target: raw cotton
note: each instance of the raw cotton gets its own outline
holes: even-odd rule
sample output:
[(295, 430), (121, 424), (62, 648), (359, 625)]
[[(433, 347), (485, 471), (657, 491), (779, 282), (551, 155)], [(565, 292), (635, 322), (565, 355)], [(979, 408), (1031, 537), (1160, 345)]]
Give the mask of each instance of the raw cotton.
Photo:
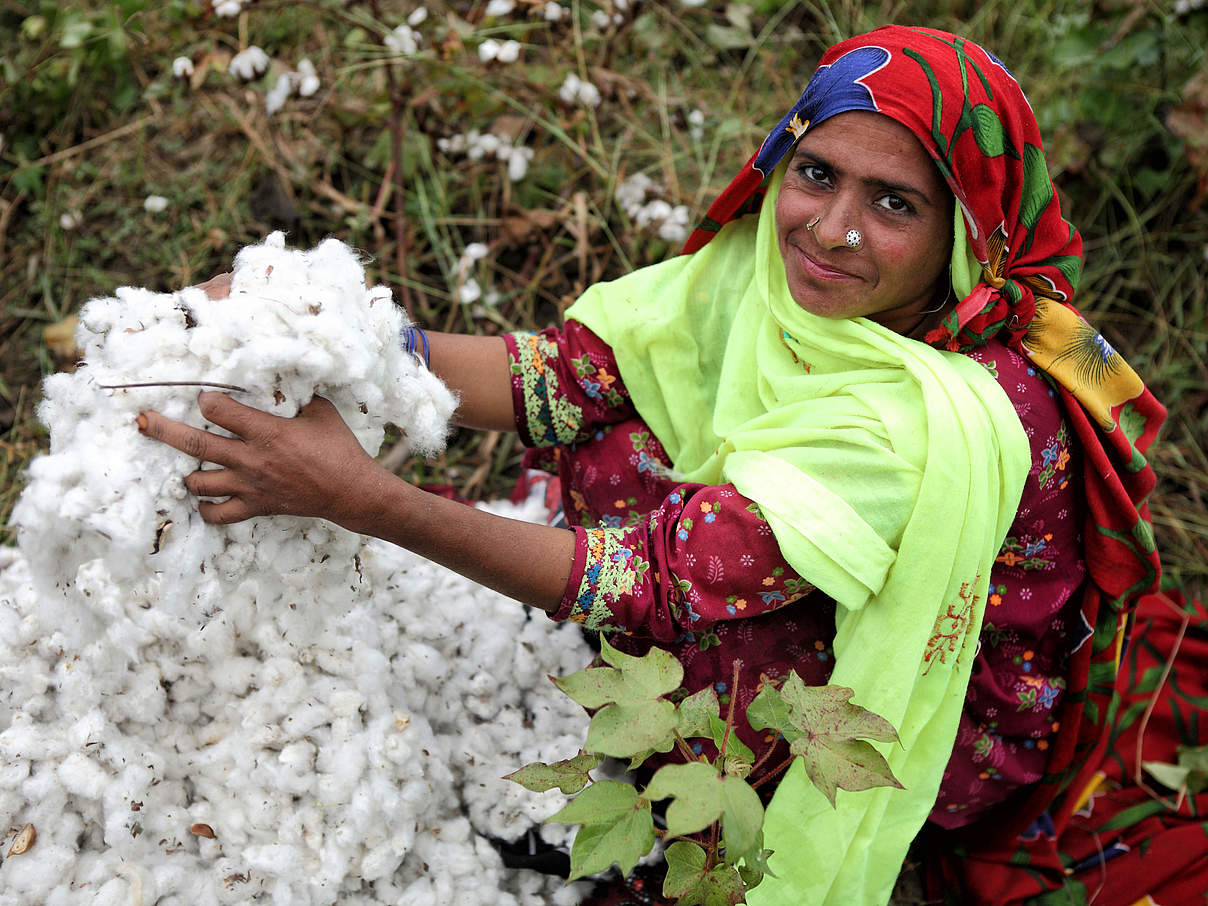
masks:
[(51, 431), (51, 451), (31, 466), (29, 484), (14, 512), (21, 551), (0, 550), (0, 822), (6, 827), (36, 826), (36, 845), (0, 863), (0, 906), (139, 903), (178, 906), (217, 904), (573, 904), (583, 891), (530, 872), (505, 871), (487, 837), (515, 839), (565, 803), (561, 793), (528, 793), (500, 776), (526, 762), (572, 755), (583, 739), (587, 718), (544, 678), (578, 669), (590, 657), (579, 634), (404, 551), (310, 518), (260, 518), (226, 528), (203, 524), (181, 482), (198, 461), (137, 434), (133, 419), (146, 408), (201, 426), (194, 387), (103, 389), (103, 385), (156, 381), (208, 381), (241, 385), (240, 400), (283, 416), (293, 416), (316, 392), (332, 400), (369, 453), (378, 451), (387, 421), (401, 427), (418, 450), (439, 448), (454, 401), (442, 384), (398, 347), (404, 318), (383, 287), (367, 288), (356, 253), (332, 239), (310, 252), (289, 251), (276, 233), (236, 258), (230, 298), (213, 302), (196, 288), (168, 295), (130, 288), (87, 304), (80, 316), (81, 368), (47, 379), (40, 415)]

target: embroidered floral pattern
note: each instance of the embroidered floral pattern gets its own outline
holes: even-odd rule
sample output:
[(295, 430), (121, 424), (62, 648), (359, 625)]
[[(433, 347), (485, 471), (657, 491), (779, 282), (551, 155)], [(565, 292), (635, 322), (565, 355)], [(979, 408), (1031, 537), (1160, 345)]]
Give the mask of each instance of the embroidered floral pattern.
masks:
[(583, 410), (568, 400), (562, 390), (558, 368), (550, 367), (549, 360), (558, 358), (558, 344), (541, 334), (514, 334), (515, 345), (509, 348), (510, 366), (514, 383), (519, 383), (522, 390), (528, 437), (536, 447), (570, 443), (577, 439), (582, 429)]
[(649, 564), (631, 548), (624, 544), (624, 533), (618, 529), (584, 529), (582, 538), (587, 551), (587, 560), (579, 587), (567, 618), (595, 631), (624, 631), (625, 627), (610, 623), (614, 615), (613, 607), (622, 596), (633, 594), (636, 587), (644, 582)]

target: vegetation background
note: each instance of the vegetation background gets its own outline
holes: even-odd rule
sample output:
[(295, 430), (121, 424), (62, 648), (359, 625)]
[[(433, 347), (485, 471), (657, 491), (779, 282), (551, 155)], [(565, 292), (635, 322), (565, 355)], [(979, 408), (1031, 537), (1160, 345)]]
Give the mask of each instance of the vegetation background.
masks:
[[(679, 242), (617, 197), (617, 189), (640, 173), (652, 181), (646, 198), (684, 206), (697, 218), (799, 93), (825, 46), (883, 23), (928, 24), (966, 34), (1004, 58), (1031, 98), (1047, 142), (1050, 166), (1067, 214), (1087, 240), (1080, 304), (1170, 408), (1170, 421), (1153, 455), (1162, 480), (1152, 508), (1168, 573), (1196, 585), (1208, 575), (1208, 298), (1208, 74), (1208, 11), (1203, 0), (915, 0), (751, 0), (745, 3), (620, 0), (429, 0), (422, 15), (419, 0), (94, 0), (0, 0), (0, 542), (15, 542), (7, 520), (27, 463), (47, 442), (34, 414), (41, 375), (72, 363), (61, 325), (87, 299), (126, 284), (175, 289), (227, 270), (237, 249), (281, 227), (302, 247), (331, 234), (366, 251), (371, 278), (390, 284), (418, 322), (431, 328), (486, 333), (550, 325), (584, 286), (675, 253)], [(388, 449), (390, 466), (412, 480), (450, 482), (471, 498), (505, 493), (515, 476), (521, 450), (510, 436), (465, 434), (436, 462), (406, 461)], [(270, 116), (265, 97), (305, 59), (312, 62), (319, 89), (305, 98), (297, 90)], [(469, 156), (453, 137), (474, 132), (501, 147), (527, 147), (521, 179), (495, 151)], [(229, 71), (231, 58), (253, 44), (270, 59), (265, 74), (246, 82)], [(598, 89), (574, 95), (568, 73)], [(173, 74), (177, 57), (188, 58), (191, 74)], [(515, 40), (517, 59), (491, 49)]]

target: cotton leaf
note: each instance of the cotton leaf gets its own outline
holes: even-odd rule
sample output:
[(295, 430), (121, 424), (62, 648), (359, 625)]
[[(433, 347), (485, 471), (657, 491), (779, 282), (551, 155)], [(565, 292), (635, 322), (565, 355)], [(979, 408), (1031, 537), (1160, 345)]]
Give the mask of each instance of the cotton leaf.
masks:
[[(720, 752), (724, 738), (726, 744), (725, 763), (726, 773), (735, 776), (746, 776), (755, 759), (754, 754), (738, 737), (732, 729), (727, 739), (725, 735), (726, 723), (717, 716), (709, 715), (711, 735), (714, 743)], [(742, 766), (747, 766), (747, 771), (743, 771)]]
[(667, 765), (656, 772), (643, 794), (648, 800), (675, 799), (666, 810), (667, 832), (672, 835), (687, 835), (704, 829), (720, 819), (728, 845), (738, 853), (744, 853), (752, 848), (761, 829), (764, 815), (762, 804), (756, 792), (745, 781), (724, 775), (711, 765), (701, 762), (692, 763)]
[(1142, 768), (1166, 788), (1177, 791), (1184, 789), (1190, 773), (1188, 768), (1166, 763), (1151, 761), (1142, 761)]
[(901, 787), (884, 758), (862, 738), (885, 742), (897, 742), (896, 729), (881, 717), (851, 702), (852, 690), (838, 686), (806, 686), (793, 671), (780, 691), (765, 687), (748, 708), (748, 719), (755, 729), (776, 728), (788, 739), (792, 753), (801, 756), (808, 776), (834, 807), (836, 787), (853, 791), (879, 786)]
[(600, 758), (593, 754), (580, 753), (577, 757), (548, 764), (537, 762), (531, 763), (504, 777), (534, 792), (543, 792), (556, 787), (565, 794), (577, 793), (585, 787), (590, 779), (589, 772), (600, 764)]
[(667, 700), (639, 700), (608, 705), (596, 713), (591, 720), (585, 744), (588, 750), (618, 758), (627, 758), (648, 750), (669, 751), (673, 743), (671, 738), (678, 722), (674, 705)]
[(586, 742), (587, 750), (621, 758), (630, 757), (649, 750), (668, 751), (673, 743), (673, 735), (678, 723), (675, 706), (663, 697), (678, 688), (683, 678), (683, 668), (674, 657), (661, 649), (653, 648), (644, 656), (634, 656), (618, 651), (601, 637), (601, 657), (611, 666), (590, 668), (555, 681), (560, 688), (585, 707), (601, 709), (593, 716)]
[(668, 868), (662, 891), (664, 897), (674, 898), (680, 906), (732, 906), (745, 902), (745, 889), (742, 879), (734, 868), (721, 862), (711, 870), (706, 869), (706, 854), (700, 846), (687, 841), (676, 841), (669, 846), (665, 853)]
[(586, 708), (599, 708), (624, 696), (625, 684), (621, 671), (610, 667), (589, 667), (562, 678), (554, 679), (555, 685), (574, 700)]
[(678, 733), (686, 739), (696, 737), (712, 737), (709, 721), (710, 717), (717, 718), (720, 713), (720, 707), (716, 693), (711, 687), (707, 687), (682, 700), (678, 707)]
[(615, 862), (624, 874), (628, 874), (640, 859), (650, 851), (654, 842), (653, 825), (649, 801), (639, 797), (633, 786), (615, 781), (602, 781), (593, 784), (577, 796), (564, 808), (547, 820), (583, 824), (572, 846), (570, 880), (606, 870)]
[(750, 890), (759, 885), (766, 876), (778, 877), (767, 863), (774, 850), (765, 849), (762, 830), (757, 836), (755, 844), (748, 852), (738, 855), (732, 853), (732, 848), (727, 845), (725, 856), (727, 863), (736, 867), (747, 889)]
[(644, 692), (649, 697), (668, 694), (679, 688), (683, 678), (683, 667), (671, 653), (653, 646), (644, 656), (632, 656), (619, 651), (609, 644), (606, 638), (601, 636), (601, 655), (605, 662), (621, 670), (627, 683), (636, 691)]

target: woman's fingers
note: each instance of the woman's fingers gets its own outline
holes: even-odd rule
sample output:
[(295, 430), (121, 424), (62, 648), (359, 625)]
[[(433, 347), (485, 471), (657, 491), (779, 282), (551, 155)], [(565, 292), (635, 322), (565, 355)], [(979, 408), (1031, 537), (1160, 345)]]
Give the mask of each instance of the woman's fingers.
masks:
[(146, 411), (137, 416), (140, 433), (167, 444), (193, 458), (230, 467), (237, 462), (242, 444), (236, 439), (223, 437), (185, 425), (152, 411)]
[(218, 502), (204, 501), (199, 504), (199, 513), (204, 522), (212, 524), (225, 525), (237, 523), (261, 514), (253, 510), (242, 500), (238, 498), (232, 498), (226, 501)]
[(231, 497), (241, 493), (243, 487), (231, 471), (227, 469), (211, 470), (207, 469), (194, 472), (185, 477), (184, 482), (188, 491), (195, 496), (204, 497), (220, 498)]
[(246, 440), (260, 440), (275, 435), (281, 423), (285, 420), (259, 409), (245, 405), (236, 401), (227, 394), (214, 391), (202, 391), (198, 396), (198, 403), (201, 414), (210, 422), (223, 428)]

